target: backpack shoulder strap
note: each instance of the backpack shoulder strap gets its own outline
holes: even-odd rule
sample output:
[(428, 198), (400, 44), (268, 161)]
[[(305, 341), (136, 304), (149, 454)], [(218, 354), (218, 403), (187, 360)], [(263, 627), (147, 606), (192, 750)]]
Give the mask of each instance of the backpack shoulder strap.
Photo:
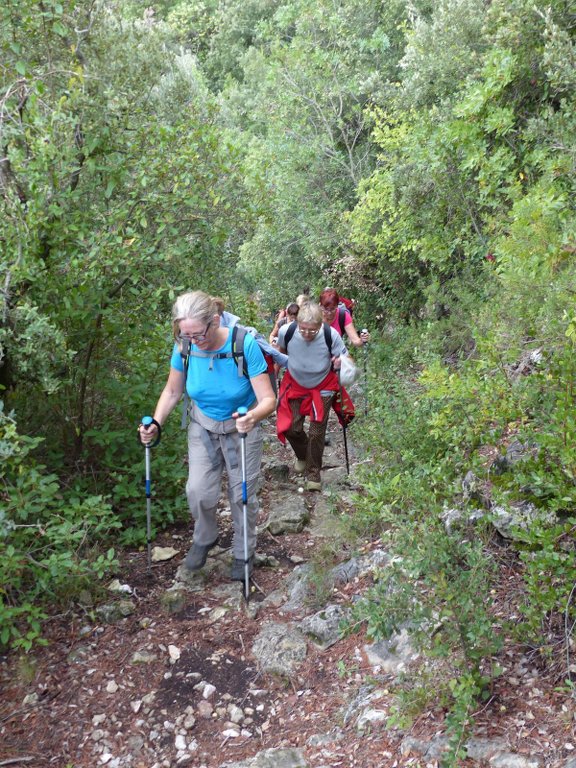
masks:
[(188, 357), (210, 358), (210, 368), (211, 370), (213, 360), (226, 359), (233, 358), (237, 366), (239, 376), (248, 375), (247, 364), (244, 352), (244, 340), (248, 331), (245, 327), (235, 323), (232, 329), (231, 348), (231, 352), (220, 352), (216, 353), (197, 351), (189, 348), (187, 352), (187, 357), (185, 361), (185, 370), (187, 376)]
[(327, 323), (323, 323), (323, 327), (325, 342), (329, 352), (331, 358), (332, 356), (332, 342), (331, 327)]
[(292, 321), (289, 325), (286, 331), (284, 338), (284, 347), (287, 351), (289, 341), (293, 336), (295, 332), (297, 327), (297, 321)]
[(232, 355), (237, 365), (239, 376), (248, 376), (248, 372), (246, 358), (244, 352), (244, 343), (247, 332), (246, 327), (237, 324), (233, 326), (232, 337)]
[(338, 307), (338, 322), (340, 329), (341, 336), (344, 336), (345, 330), (346, 309), (343, 307)]

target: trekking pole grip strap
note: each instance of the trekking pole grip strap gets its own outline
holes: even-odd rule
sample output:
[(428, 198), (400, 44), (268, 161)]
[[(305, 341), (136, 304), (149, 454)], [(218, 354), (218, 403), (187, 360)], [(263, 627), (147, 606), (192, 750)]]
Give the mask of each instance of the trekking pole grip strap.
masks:
[[(157, 427), (158, 434), (156, 439), (153, 443), (149, 444), (151, 447), (155, 447), (159, 443), (161, 439), (162, 431), (160, 424), (152, 417), (148, 416), (144, 416), (141, 420), (141, 425), (148, 427), (153, 424)], [(143, 444), (140, 433), (139, 431), (138, 436), (139, 442)]]

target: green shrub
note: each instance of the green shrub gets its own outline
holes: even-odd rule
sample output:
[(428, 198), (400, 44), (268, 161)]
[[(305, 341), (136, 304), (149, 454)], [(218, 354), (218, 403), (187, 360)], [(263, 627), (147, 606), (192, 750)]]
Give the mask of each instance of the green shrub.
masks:
[(84, 496), (73, 491), (63, 492), (55, 476), (34, 460), (33, 451), (40, 441), (19, 434), (14, 419), (4, 411), (0, 400), (0, 459), (2, 463), (1, 490), (2, 508), (0, 522), (0, 645), (28, 651), (36, 643), (42, 643), (42, 621), (51, 607), (68, 604), (75, 599), (80, 591), (103, 579), (117, 564), (114, 550), (109, 544), (112, 532), (120, 526), (106, 500), (99, 496)]
[[(455, 765), (463, 755), (464, 738), (475, 702), (484, 696), (498, 670), (493, 660), (503, 641), (492, 614), (491, 589), (497, 578), (497, 568), (485, 544), (481, 528), (469, 539), (467, 531), (448, 534), (439, 519), (444, 505), (456, 502), (461, 490), (461, 478), (470, 467), (483, 472), (477, 453), (484, 442), (497, 439), (505, 430), (512, 415), (521, 413), (518, 397), (508, 381), (492, 347), (474, 342), (478, 353), (449, 365), (442, 362), (443, 340), (437, 332), (429, 336), (421, 329), (400, 327), (385, 340), (386, 349), (372, 349), (372, 360), (378, 356), (379, 378), (370, 378), (371, 421), (361, 433), (378, 457), (378, 470), (365, 469), (354, 515), (349, 517), (350, 528), (381, 536), (395, 560), (379, 574), (374, 587), (356, 607), (354, 621), (366, 623), (368, 635), (377, 641), (407, 626), (415, 643), (425, 655), (442, 659), (445, 679), (430, 680), (431, 671), (426, 665), (413, 673), (397, 691), (396, 723), (414, 714), (416, 706), (434, 696), (446, 710), (451, 749), (446, 764)], [(465, 327), (462, 317), (457, 318), (458, 327)]]
[(518, 635), (530, 643), (536, 643), (544, 650), (551, 651), (546, 638), (547, 624), (552, 622), (555, 633), (564, 632), (564, 627), (572, 626), (576, 617), (576, 606), (573, 597), (576, 580), (576, 564), (574, 538), (576, 530), (576, 518), (572, 517), (551, 526), (535, 524), (527, 530), (517, 532), (517, 536), (521, 537), (520, 552), (520, 559), (524, 566), (525, 595), (520, 610), (525, 618), (523, 623), (517, 628)]
[[(532, 502), (556, 524), (534, 523), (528, 531), (517, 531), (520, 542), (509, 547), (519, 550), (518, 569), (523, 578), (523, 592), (514, 596), (521, 619), (514, 628), (515, 637), (539, 647), (551, 658), (561, 645), (559, 635), (576, 620), (572, 588), (576, 580), (573, 539), (576, 502), (576, 469), (573, 453), (576, 430), (575, 373), (572, 271), (564, 264), (553, 280), (543, 281), (530, 274), (515, 282), (508, 271), (500, 289), (492, 291), (490, 306), (465, 298), (466, 310), (436, 321), (426, 317), (419, 325), (391, 327), (381, 343), (373, 342), (370, 352), (369, 394), (370, 416), (354, 434), (375, 456), (376, 471), (366, 465), (362, 472), (362, 493), (358, 495), (355, 514), (347, 519), (352, 531), (379, 536), (396, 560), (379, 576), (372, 592), (356, 607), (355, 622), (365, 622), (370, 637), (382, 638), (407, 625), (423, 654), (443, 659), (439, 679), (432, 681), (426, 666), (404, 682), (397, 693), (396, 722), (401, 722), (434, 694), (446, 713), (451, 746), (445, 765), (456, 765), (463, 756), (463, 746), (472, 711), (498, 672), (496, 661), (505, 632), (493, 619), (492, 590), (497, 588), (499, 562), (486, 544), (488, 533), (479, 528), (447, 534), (439, 520), (443, 508), (466, 508), (461, 479), (472, 469), (493, 503)], [(499, 475), (490, 466), (496, 452), (503, 454), (514, 439), (528, 446), (524, 458)]]
[(457, 765), (455, 761), (464, 756), (465, 735), (470, 725), (474, 702), (487, 696), (491, 682), (500, 671), (493, 660), (502, 646), (502, 638), (492, 612), (491, 588), (495, 580), (496, 568), (481, 540), (470, 541), (459, 534), (448, 534), (437, 520), (438, 510), (431, 506), (430, 518), (411, 522), (405, 520), (391, 535), (391, 549), (395, 557), (391, 564), (380, 572), (375, 585), (354, 608), (354, 622), (366, 622), (368, 636), (376, 641), (386, 638), (406, 627), (419, 650), (430, 657), (443, 659), (442, 676), (432, 682), (427, 666), (411, 671), (406, 686), (402, 686), (392, 724), (406, 722), (406, 717), (413, 716), (415, 703), (428, 700), (433, 690), (436, 702), (441, 701), (447, 710), (447, 727), (451, 744), (445, 765)]

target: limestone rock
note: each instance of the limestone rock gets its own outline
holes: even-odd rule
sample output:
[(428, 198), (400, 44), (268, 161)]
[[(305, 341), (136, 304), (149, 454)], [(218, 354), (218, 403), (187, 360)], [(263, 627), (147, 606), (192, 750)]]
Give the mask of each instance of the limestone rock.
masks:
[(341, 636), (340, 626), (350, 615), (350, 610), (340, 605), (329, 605), (324, 609), (302, 620), (297, 626), (302, 632), (311, 638), (314, 643), (324, 650), (328, 648), (339, 640)]
[(364, 731), (372, 728), (376, 724), (381, 723), (385, 724), (388, 719), (389, 715), (387, 711), (378, 709), (366, 709), (359, 717), (356, 724), (357, 731)]
[(310, 518), (309, 512), (303, 497), (292, 492), (285, 492), (287, 493), (278, 494), (271, 504), (271, 509), (266, 527), (272, 535), (279, 535), (285, 533), (298, 533), (302, 531)]
[(236, 762), (227, 762), (221, 765), (220, 768), (309, 768), (308, 764), (305, 760), (302, 751), (296, 748), (280, 749), (272, 748), (259, 753), (255, 757)]
[(272, 480), (281, 481), (287, 481), (290, 473), (290, 467), (287, 463), (270, 460), (264, 467), (266, 473)]
[(151, 558), (152, 562), (160, 562), (169, 560), (173, 558), (179, 554), (179, 550), (172, 547), (161, 547), (155, 546), (152, 550)]
[(305, 658), (307, 653), (306, 642), (301, 633), (290, 625), (275, 623), (265, 625), (255, 640), (252, 648), (252, 652), (261, 668), (265, 673), (278, 674), (290, 677)]
[(411, 662), (417, 659), (419, 654), (416, 652), (411, 644), (409, 635), (406, 629), (402, 629), (400, 633), (393, 634), (388, 640), (384, 640), (379, 642), (364, 646), (364, 650), (370, 664), (376, 669), (385, 673), (396, 675), (404, 671)]
[(168, 613), (173, 614), (178, 613), (184, 609), (188, 602), (189, 596), (185, 590), (181, 588), (170, 588), (159, 598), (162, 606)]
[(112, 624), (117, 622), (135, 612), (135, 606), (133, 602), (129, 600), (119, 600), (119, 601), (101, 605), (96, 608), (96, 613), (101, 621)]
[(142, 651), (136, 651), (133, 655), (131, 660), (133, 664), (149, 664), (157, 660), (157, 654), (144, 650)]
[(515, 531), (530, 530), (536, 521), (544, 522), (548, 526), (553, 525), (556, 521), (556, 514), (545, 510), (540, 510), (529, 502), (522, 502), (518, 504), (505, 506), (501, 505), (497, 506), (492, 509), (492, 523), (496, 529), (504, 538), (514, 540), (520, 538), (521, 534)]

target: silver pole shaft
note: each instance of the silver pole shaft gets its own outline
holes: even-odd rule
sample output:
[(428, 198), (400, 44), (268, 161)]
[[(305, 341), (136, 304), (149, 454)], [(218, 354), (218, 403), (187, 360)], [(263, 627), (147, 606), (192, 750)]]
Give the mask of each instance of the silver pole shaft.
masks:
[(145, 467), (146, 489), (146, 523), (147, 527), (146, 531), (147, 541), (147, 559), (148, 571), (151, 572), (151, 480), (150, 457), (150, 446), (146, 444), (145, 451)]
[(246, 433), (241, 433), (241, 453), (242, 487), (243, 519), (244, 560), (244, 589), (245, 599), (249, 600), (250, 589), (249, 582), (250, 576), (249, 572), (248, 535), (247, 482), (246, 459), (246, 448), (245, 443), (246, 437)]

